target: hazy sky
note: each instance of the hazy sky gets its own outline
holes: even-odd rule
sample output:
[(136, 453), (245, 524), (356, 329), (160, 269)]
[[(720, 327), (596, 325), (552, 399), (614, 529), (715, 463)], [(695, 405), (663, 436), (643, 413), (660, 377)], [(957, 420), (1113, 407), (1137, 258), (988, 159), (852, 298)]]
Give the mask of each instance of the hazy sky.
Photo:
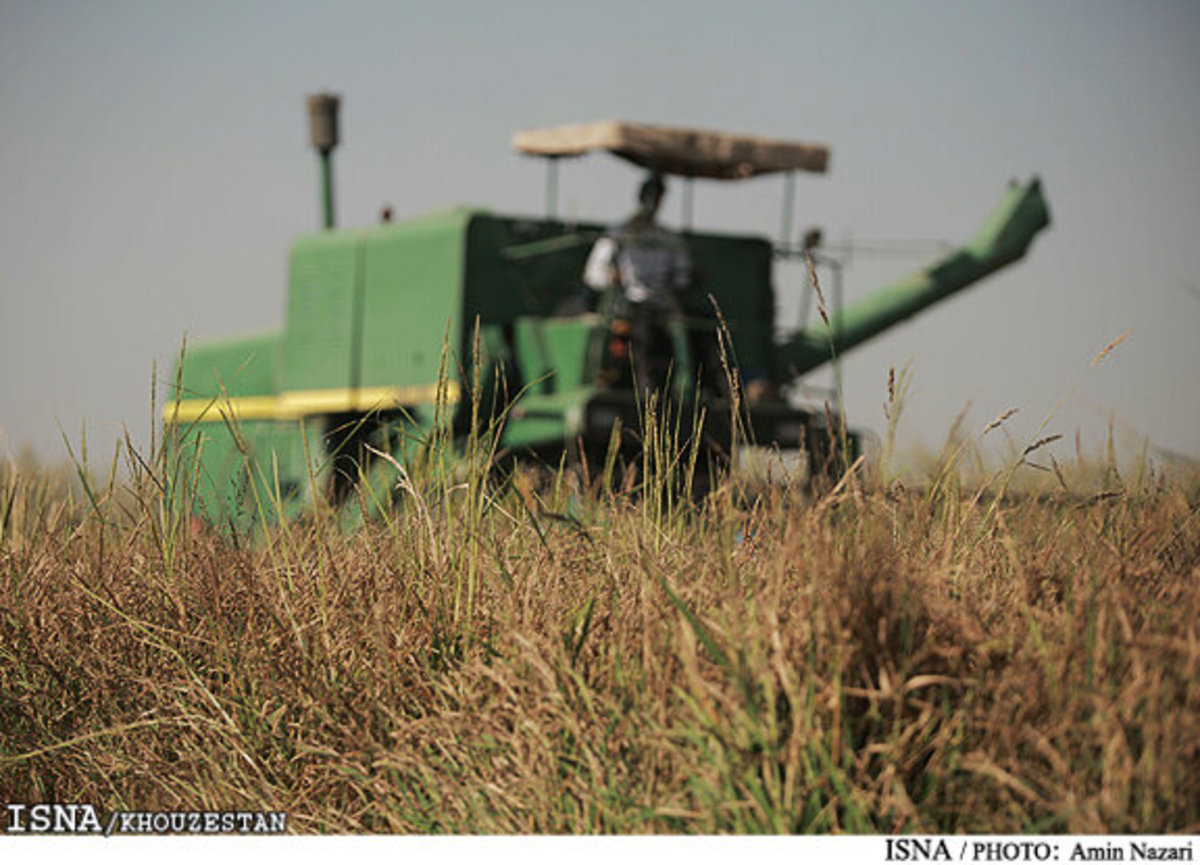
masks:
[[(974, 233), (1013, 177), (1041, 176), (1055, 222), (1021, 262), (846, 357), (843, 372), (850, 422), (882, 432), (887, 369), (911, 363), (914, 385), (901, 433), (936, 446), (968, 402), (972, 429), (1013, 406), (1012, 433), (1027, 437), (1053, 412), (1045, 431), (1099, 445), (1113, 415), (1118, 429), (1146, 435), (1155, 446), (1200, 458), (1200, 4), (1193, 2), (598, 2), (426, 3), (182, 2), (0, 2), (0, 457), (30, 442), (51, 460), (63, 454), (58, 424), (76, 441), (85, 420), (92, 448), (108, 451), (125, 425), (139, 444), (149, 440), (153, 363), (161, 396), (178, 342), (282, 326), (287, 245), (319, 222), (315, 159), (307, 144), (303, 97), (320, 88), (343, 94), (343, 145), (335, 155), (340, 225), (370, 224), (386, 201), (401, 219), (458, 202), (537, 216), (543, 208), (543, 166), (511, 152), (508, 139), (519, 128), (609, 118), (686, 125), (829, 143), (833, 154), (829, 175), (798, 177), (796, 229), (819, 224), (830, 241), (911, 240), (960, 243)], [(782, 183), (776, 178), (736, 184), (696, 183), (696, 227), (778, 234)], [(616, 159), (601, 155), (562, 166), (562, 212), (588, 220), (616, 220), (628, 211), (638, 175)], [(845, 270), (845, 297), (858, 298), (930, 258), (880, 259), (861, 254)], [(780, 273), (781, 305), (794, 318), (801, 279), (795, 268)], [(1128, 339), (1094, 370), (1087, 365), (1109, 341), (1128, 331)], [(678, 220), (677, 195), (666, 203), (667, 222)]]

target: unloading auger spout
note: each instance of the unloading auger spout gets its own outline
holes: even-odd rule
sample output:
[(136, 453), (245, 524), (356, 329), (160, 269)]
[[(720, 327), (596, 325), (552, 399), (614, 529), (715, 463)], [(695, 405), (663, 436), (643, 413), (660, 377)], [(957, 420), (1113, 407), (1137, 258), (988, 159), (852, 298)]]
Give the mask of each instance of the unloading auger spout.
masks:
[(1022, 185), (1015, 183), (975, 236), (968, 243), (929, 266), (897, 281), (831, 316), (827, 327), (824, 322), (801, 331), (778, 347), (783, 368), (798, 376), (810, 371), (916, 314), (972, 285), (992, 273), (1022, 258), (1039, 232), (1050, 225), (1049, 210), (1037, 177)]

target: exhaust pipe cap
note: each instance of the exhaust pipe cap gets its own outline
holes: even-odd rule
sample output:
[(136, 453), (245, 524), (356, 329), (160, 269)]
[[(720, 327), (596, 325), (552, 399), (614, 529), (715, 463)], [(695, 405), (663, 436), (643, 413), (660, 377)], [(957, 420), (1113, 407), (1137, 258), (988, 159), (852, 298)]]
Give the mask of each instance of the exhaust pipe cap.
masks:
[(309, 114), (311, 145), (323, 154), (329, 153), (339, 144), (338, 129), (338, 111), (341, 97), (332, 93), (318, 93), (308, 97), (307, 101)]

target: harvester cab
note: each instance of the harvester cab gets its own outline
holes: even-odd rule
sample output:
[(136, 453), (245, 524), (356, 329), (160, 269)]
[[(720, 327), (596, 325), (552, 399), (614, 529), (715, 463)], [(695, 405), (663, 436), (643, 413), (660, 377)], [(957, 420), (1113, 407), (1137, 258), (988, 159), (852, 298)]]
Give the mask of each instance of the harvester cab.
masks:
[[(189, 345), (175, 373), (176, 391), (164, 410), (170, 439), (189, 466), (189, 505), (213, 522), (237, 528), (345, 500), (361, 481), (371, 479), (376, 452), (391, 459), (374, 467), (391, 473), (429, 443), (469, 438), (472, 427), (494, 421), (501, 450), (555, 459), (565, 452), (590, 460), (635, 455), (642, 445), (649, 395), (628, 350), (632, 317), (612, 289), (598, 303), (570, 309), (604, 225), (567, 223), (556, 217), (557, 168), (562, 159), (601, 149), (664, 176), (682, 179), (686, 215), (693, 179), (735, 180), (777, 171), (787, 178), (784, 238), (790, 233), (790, 196), (795, 171), (825, 172), (830, 156), (826, 146), (639, 124), (608, 122), (522, 132), (513, 139), (516, 150), (548, 159), (547, 214), (539, 218), (506, 216), (463, 207), (351, 230), (334, 228), (331, 153), (337, 142), (337, 99), (324, 94), (310, 100), (312, 140), (321, 158), (323, 230), (298, 238), (291, 246), (284, 327), (268, 333)], [(808, 474), (852, 456), (859, 440), (825, 409), (799, 409), (780, 397), (786, 385), (880, 332), (1023, 256), (1049, 216), (1037, 179), (1011, 188), (975, 238), (944, 258), (785, 340), (776, 339), (775, 258), (798, 251), (761, 237), (685, 231), (678, 239), (702, 284), (685, 295), (661, 332), (649, 340), (665, 361), (658, 407), (688, 420), (679, 430), (721, 461), (735, 460), (739, 444), (755, 442), (804, 455), (798, 462)]]

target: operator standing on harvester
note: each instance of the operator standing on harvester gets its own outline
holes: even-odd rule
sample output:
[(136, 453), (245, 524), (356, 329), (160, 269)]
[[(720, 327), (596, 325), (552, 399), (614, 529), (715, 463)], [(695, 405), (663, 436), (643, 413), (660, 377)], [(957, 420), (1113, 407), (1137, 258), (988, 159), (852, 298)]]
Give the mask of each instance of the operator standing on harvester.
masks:
[(691, 259), (686, 245), (681, 237), (659, 225), (656, 219), (665, 191), (665, 185), (658, 173), (652, 173), (640, 186), (637, 210), (628, 220), (613, 227), (595, 243), (586, 264), (583, 279), (589, 288), (600, 294), (602, 308), (613, 323), (613, 336), (628, 336), (634, 372), (640, 389), (646, 393), (667, 383), (672, 358), (661, 349), (664, 343), (672, 345), (677, 386), (683, 395), (690, 387), (690, 359), (680, 296), (692, 286), (693, 278)]

